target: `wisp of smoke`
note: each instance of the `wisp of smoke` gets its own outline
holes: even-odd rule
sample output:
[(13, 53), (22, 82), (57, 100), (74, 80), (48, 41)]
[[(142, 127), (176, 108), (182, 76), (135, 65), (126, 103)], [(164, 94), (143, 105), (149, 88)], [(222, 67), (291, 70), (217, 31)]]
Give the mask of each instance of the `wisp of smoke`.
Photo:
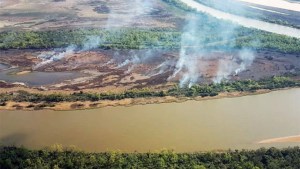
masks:
[(97, 48), (102, 42), (101, 38), (98, 36), (88, 36), (86, 41), (83, 45), (83, 46), (81, 50), (84, 51), (85, 51)]
[(216, 83), (220, 83), (221, 81), (229, 79), (229, 76), (232, 75), (237, 75), (242, 72), (246, 70), (253, 62), (255, 58), (254, 52), (252, 50), (248, 49), (242, 49), (238, 52), (238, 56), (237, 57), (230, 60), (224, 61), (226, 60), (219, 60), (219, 63), (217, 75), (214, 77), (213, 82)]
[(243, 49), (239, 51), (239, 58), (241, 62), (239, 68), (235, 70), (235, 74), (237, 74), (245, 70), (246, 70), (247, 67), (251, 66), (251, 65), (253, 62), (255, 58), (255, 56), (252, 50), (247, 49)]
[(192, 85), (197, 82), (200, 75), (198, 71), (197, 70), (197, 60), (205, 55), (202, 54), (203, 51), (202, 48), (203, 45), (201, 39), (197, 36), (199, 32), (197, 28), (197, 24), (198, 20), (195, 15), (191, 14), (188, 18), (192, 18), (184, 28), (183, 33), (181, 37), (181, 47), (179, 55), (179, 58), (177, 62), (175, 70), (173, 74), (169, 79), (169, 80), (175, 77), (180, 73), (184, 73), (181, 75), (182, 77), (180, 80), (180, 87), (187, 85), (191, 86)]
[(66, 48), (61, 51), (56, 51), (58, 52), (53, 51), (49, 52), (45, 52), (39, 55), (38, 58), (42, 60), (43, 61), (33, 67), (33, 71), (34, 70), (42, 66), (46, 65), (55, 61), (61, 60), (63, 58), (67, 55), (70, 55), (74, 53), (76, 48), (76, 46), (72, 45)]
[(159, 75), (171, 70), (175, 67), (176, 63), (174, 59), (168, 59), (166, 60), (162, 63), (160, 64), (150, 72), (147, 75), (152, 77), (155, 76)]
[[(117, 10), (111, 9), (108, 18), (105, 28), (106, 30), (111, 31), (114, 26), (118, 26), (120, 28), (132, 25), (136, 20), (139, 16), (145, 15), (151, 12), (153, 8), (153, 4), (152, 0), (131, 0), (124, 2), (126, 7), (122, 10), (126, 13), (125, 14), (118, 9)], [(78, 52), (86, 51), (97, 48), (102, 43), (102, 39), (98, 36), (94, 36), (87, 36), (85, 41), (82, 46), (78, 46), (72, 45), (64, 49), (60, 50), (60, 52), (48, 52), (40, 54), (38, 58), (42, 59), (42, 62), (32, 68), (35, 69), (58, 60), (62, 59), (66, 56), (75, 53), (75, 51), (80, 51)], [(121, 64), (117, 67), (123, 67), (130, 63), (136, 64), (142, 61), (139, 57), (134, 54), (132, 58), (125, 61)], [(121, 34), (118, 35), (121, 36)], [(57, 50), (59, 49), (54, 49)]]
[(150, 13), (153, 7), (153, 3), (152, 0), (128, 0), (130, 1), (124, 1), (125, 4), (119, 5), (125, 9), (111, 9), (106, 25), (106, 29), (109, 30), (113, 28), (120, 27), (127, 27), (131, 25), (135, 22), (136, 22), (136, 19), (141, 16)]
[(71, 45), (64, 49), (56, 49), (56, 51), (44, 52), (37, 57), (43, 61), (33, 67), (33, 70), (35, 70), (41, 67), (42, 66), (49, 64), (53, 62), (58, 61), (62, 59), (66, 56), (74, 54), (77, 51), (85, 51), (97, 48), (100, 45), (101, 41), (100, 37), (94, 36), (88, 36), (86, 41), (85, 42), (82, 47), (77, 46), (75, 45)]
[(236, 68), (235, 62), (222, 60), (219, 60), (218, 72), (217, 73), (213, 80), (214, 83), (220, 83), (222, 80), (227, 79), (228, 79), (228, 77), (233, 71), (234, 73), (235, 66)]
[[(151, 49), (144, 52), (143, 53), (143, 54), (136, 53), (134, 50), (131, 50), (129, 53), (129, 59), (127, 59), (121, 63), (119, 64), (118, 64), (117, 68), (119, 68), (124, 67), (129, 65), (128, 70), (127, 69), (126, 73), (130, 73), (138, 64), (148, 63), (150, 60), (154, 58), (153, 51)], [(128, 57), (128, 56), (125, 56), (125, 58)]]

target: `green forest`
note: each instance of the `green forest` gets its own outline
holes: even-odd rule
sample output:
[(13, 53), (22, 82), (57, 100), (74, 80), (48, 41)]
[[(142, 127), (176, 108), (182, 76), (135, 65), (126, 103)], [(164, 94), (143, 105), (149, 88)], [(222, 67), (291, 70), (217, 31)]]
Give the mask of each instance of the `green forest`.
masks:
[[(180, 48), (181, 42), (181, 32), (173, 29), (149, 29), (127, 28), (129, 29), (113, 30), (92, 29), (62, 30), (42, 31), (4, 32), (0, 33), (0, 49), (4, 50), (7, 49), (34, 49), (57, 48), (66, 47), (70, 45), (83, 46), (88, 41), (90, 37), (99, 37), (101, 40), (98, 47), (104, 49), (142, 49), (149, 48), (176, 49)], [(252, 29), (238, 28), (236, 30), (232, 36), (225, 39), (217, 34), (218, 29), (214, 30), (214, 25), (208, 26), (205, 21), (203, 21), (199, 23), (199, 31), (198, 38), (202, 45), (198, 48), (212, 49), (219, 48), (217, 49), (239, 48), (268, 49), (284, 52), (293, 53), (300, 52), (300, 39), (260, 31)]]
[(269, 169), (296, 169), (300, 168), (300, 148), (298, 147), (282, 149), (270, 148), (269, 149), (263, 148), (256, 150), (246, 150), (234, 151), (230, 150), (222, 152), (176, 153), (172, 151), (165, 150), (157, 153), (122, 153), (117, 151), (102, 153), (87, 153), (78, 151), (61, 149), (51, 150), (47, 149), (39, 150), (29, 150), (24, 148), (8, 147), (0, 147), (0, 168), (3, 169), (22, 168), (51, 169), (57, 169), (62, 168), (67, 169), (88, 168), (92, 169), (105, 168), (117, 168), (121, 169), (128, 168), (141, 168), (164, 169), (176, 168), (197, 169), (215, 169), (219, 168), (242, 169), (260, 169), (264, 168)]

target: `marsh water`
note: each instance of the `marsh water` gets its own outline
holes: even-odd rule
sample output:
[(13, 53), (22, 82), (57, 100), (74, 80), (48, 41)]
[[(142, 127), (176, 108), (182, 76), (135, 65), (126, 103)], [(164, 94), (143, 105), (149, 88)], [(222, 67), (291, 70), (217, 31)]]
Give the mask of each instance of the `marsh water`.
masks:
[(0, 63), (0, 71), (3, 70), (7, 69), (8, 67), (9, 69), (9, 66), (5, 64)]
[(78, 111), (0, 111), (0, 144), (5, 145), (22, 145), (31, 148), (41, 148), (57, 144), (61, 144), (65, 146), (73, 145), (82, 150), (102, 152), (109, 150), (121, 150), (127, 152), (137, 151), (142, 152), (160, 150), (164, 148), (173, 149), (179, 152), (188, 152), (214, 150), (241, 149), (253, 149), (261, 147), (284, 147), (300, 145), (300, 143), (257, 144), (261, 140), (280, 137), (300, 135), (300, 106), (299, 102), (300, 94), (300, 89), (292, 89), (273, 92), (266, 94), (232, 98), (219, 99), (203, 101), (189, 101), (181, 103), (176, 103), (145, 105), (140, 105), (128, 107), (108, 107), (99, 109)]
[(82, 73), (78, 72), (40, 72), (36, 71), (20, 75), (16, 74), (16, 73), (20, 71), (17, 67), (12, 69), (8, 67), (10, 66), (4, 64), (0, 64), (0, 80), (3, 80), (10, 83), (19, 82), (24, 83), (29, 86), (39, 86), (53, 84), (76, 78), (82, 76)]

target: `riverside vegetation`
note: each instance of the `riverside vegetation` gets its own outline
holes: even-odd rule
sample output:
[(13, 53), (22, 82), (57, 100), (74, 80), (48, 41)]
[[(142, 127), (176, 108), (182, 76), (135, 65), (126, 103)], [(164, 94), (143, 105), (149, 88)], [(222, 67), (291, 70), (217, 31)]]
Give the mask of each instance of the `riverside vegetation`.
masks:
[(117, 152), (95, 153), (88, 153), (77, 151), (70, 149), (64, 149), (60, 146), (53, 146), (52, 151), (50, 148), (42, 150), (29, 150), (24, 148), (10, 147), (0, 147), (0, 168), (6, 169), (15, 168), (52, 168), (56, 169), (63, 168), (67, 169), (88, 168), (158, 168), (176, 168), (213, 169), (218, 168), (251, 169), (268, 168), (266, 169), (300, 168), (300, 147), (281, 149), (272, 148), (268, 149), (263, 148), (256, 150), (227, 151), (221, 152), (177, 153), (167, 150), (156, 153), (125, 153)]
[(195, 85), (191, 87), (180, 88), (177, 86), (165, 91), (154, 91), (146, 88), (144, 89), (134, 89), (119, 93), (95, 93), (75, 92), (72, 94), (67, 95), (65, 94), (51, 94), (45, 95), (43, 94), (31, 93), (24, 91), (19, 91), (11, 93), (0, 93), (0, 105), (5, 106), (7, 101), (21, 102), (44, 103), (44, 107), (54, 106), (54, 103), (63, 102), (90, 101), (94, 102), (102, 100), (120, 100), (128, 98), (162, 97), (168, 96), (183, 97), (193, 97), (202, 96), (200, 97), (216, 96), (222, 92), (254, 92), (260, 89), (270, 89), (268, 90), (290, 87), (300, 87), (300, 81), (294, 80), (288, 77), (279, 77), (275, 76), (275, 77), (267, 79), (259, 80), (260, 81), (249, 80), (229, 82), (222, 82), (218, 84), (205, 84)]

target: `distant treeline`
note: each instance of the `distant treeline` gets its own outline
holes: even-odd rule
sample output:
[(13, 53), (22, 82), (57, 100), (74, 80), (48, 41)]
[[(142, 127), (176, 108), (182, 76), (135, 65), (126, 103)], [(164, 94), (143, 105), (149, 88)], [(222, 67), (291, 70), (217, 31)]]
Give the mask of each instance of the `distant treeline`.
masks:
[(71, 169), (88, 168), (92, 169), (101, 168), (114, 168), (118, 169), (131, 168), (140, 168), (163, 169), (177, 168), (190, 169), (214, 169), (218, 168), (243, 169), (259, 169), (263, 168), (270, 169), (300, 169), (300, 148), (298, 147), (282, 149), (270, 148), (269, 149), (263, 148), (256, 150), (227, 151), (221, 152), (185, 153), (177, 153), (165, 150), (158, 153), (125, 153), (117, 152), (95, 153), (78, 152), (80, 151), (58, 149), (54, 150), (29, 150), (24, 148), (8, 147), (0, 147), (0, 169), (27, 168), (34, 168), (39, 169), (43, 168), (48, 169), (60, 169), (58, 168)]
[[(161, 47), (170, 48), (174, 47), (178, 47), (178, 41), (180, 41), (180, 33), (170, 29), (167, 30), (163, 29), (137, 29), (133, 28), (131, 29), (127, 29), (109, 30), (101, 29), (86, 29), (64, 30), (40, 31), (32, 31), (10, 32), (4, 32), (0, 33), (0, 49), (34, 49), (53, 48), (57, 48), (66, 47), (70, 45), (75, 45), (79, 47), (84, 46), (85, 43), (99, 43), (99, 48), (106, 48), (137, 49), (142, 48)], [(100, 38), (100, 42), (95, 40), (95, 42), (91, 41), (96, 37)]]
[(179, 0), (161, 0), (168, 4), (176, 7), (184, 11), (189, 12), (196, 12), (196, 10), (190, 7), (184, 3), (183, 3)]
[[(100, 41), (91, 42), (94, 36), (101, 39), (98, 47), (104, 49), (143, 49), (148, 48), (177, 49), (181, 47), (181, 36), (182, 32), (174, 29), (152, 29), (132, 28), (124, 29), (126, 28), (117, 30), (91, 29), (61, 30), (42, 31), (0, 32), (0, 50), (11, 49), (34, 49), (57, 48), (62, 48), (71, 45), (75, 45), (80, 48), (82, 46), (86, 43), (97, 43)], [(199, 27), (199, 34), (196, 35), (201, 45), (195, 47), (206, 49), (232, 49), (241, 48), (270, 49), (283, 52), (300, 53), (300, 39), (265, 32), (257, 30), (240, 27), (236, 28), (231, 36), (224, 39), (224, 36), (219, 33), (220, 28), (224, 28), (224, 32), (226, 35), (226, 31), (231, 29), (223, 23), (212, 22), (208, 17), (203, 16), (197, 26)]]
[[(175, 48), (177, 49), (181, 47), (181, 36), (184, 31), (179, 27), (174, 29), (168, 28), (153, 28), (149, 29), (143, 28), (123, 28), (106, 30), (108, 29), (65, 29), (42, 31), (12, 31), (0, 32), (0, 49), (34, 49), (57, 48), (62, 48), (71, 45), (75, 45), (79, 48), (87, 43), (92, 43), (93, 37), (97, 37), (101, 39), (97, 47), (104, 49), (130, 49), (159, 48), (170, 49)], [(212, 49), (219, 48), (224, 49), (243, 48), (266, 49), (270, 49), (285, 52), (291, 52), (300, 53), (300, 39), (290, 37), (248, 28), (242, 27), (231, 22), (217, 19), (204, 13), (199, 13), (185, 4), (178, 0), (162, 0), (166, 3), (183, 11), (183, 12), (195, 15), (197, 20), (196, 25), (198, 32), (194, 33), (199, 42), (200, 45), (195, 47), (206, 49)], [(187, 22), (190, 20), (189, 15), (186, 16)], [(95, 41), (94, 43), (98, 43), (99, 41)]]
[(41, 103), (48, 103), (43, 106), (47, 107), (51, 104), (59, 102), (63, 102), (90, 101), (94, 102), (104, 100), (120, 100), (128, 98), (134, 98), (157, 97), (171, 96), (180, 97), (193, 97), (202, 96), (200, 97), (216, 96), (222, 92), (254, 92), (260, 89), (275, 89), (289, 87), (300, 87), (300, 82), (291, 79), (287, 77), (275, 77), (258, 81), (251, 80), (228, 82), (224, 82), (217, 84), (207, 84), (195, 85), (189, 88), (181, 88), (176, 86), (166, 91), (155, 91), (148, 89), (134, 89), (119, 93), (95, 93), (75, 92), (72, 94), (67, 95), (63, 94), (47, 94), (49, 95), (31, 93), (24, 91), (20, 91), (13, 93), (0, 93), (0, 101), (1, 105), (5, 105), (6, 101), (22, 102)]

